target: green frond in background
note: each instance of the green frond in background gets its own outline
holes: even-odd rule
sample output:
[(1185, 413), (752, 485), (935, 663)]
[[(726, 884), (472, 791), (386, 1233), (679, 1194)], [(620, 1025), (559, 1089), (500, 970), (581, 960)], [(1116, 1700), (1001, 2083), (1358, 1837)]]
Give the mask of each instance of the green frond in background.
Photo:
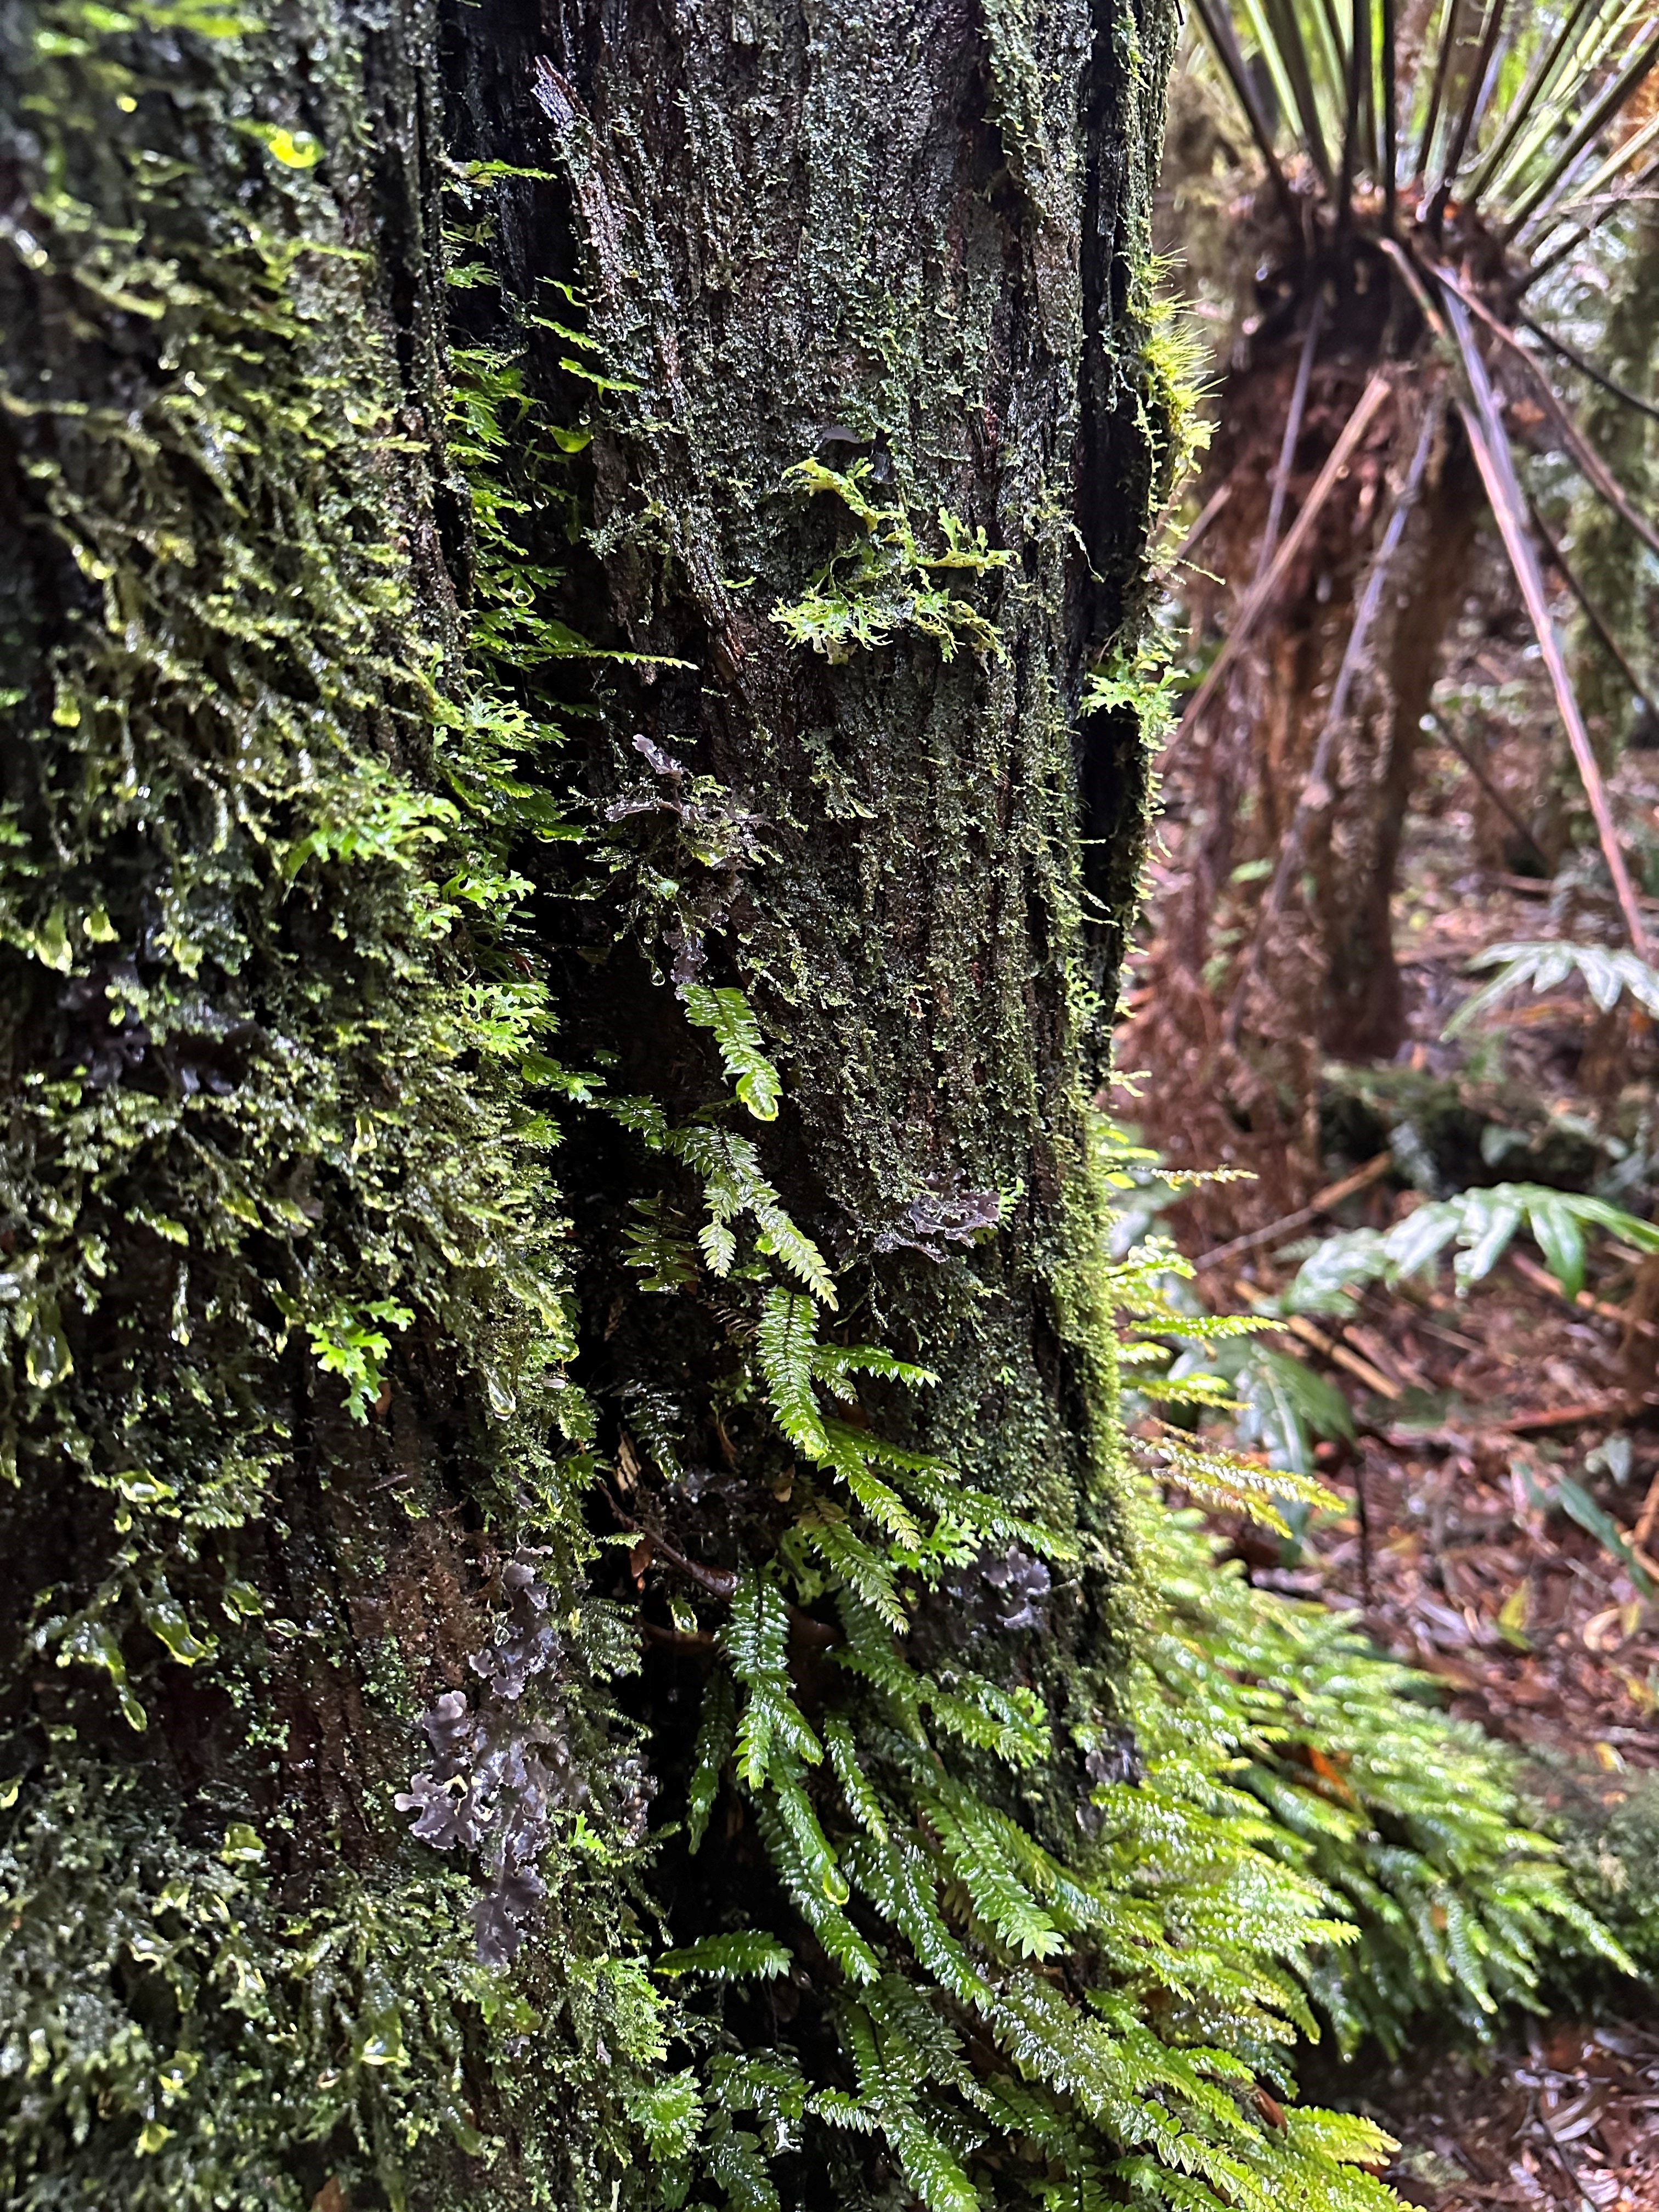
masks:
[(1659, 969), (1624, 949), (1560, 939), (1501, 942), (1486, 949), (1468, 963), (1473, 969), (1496, 968), (1500, 971), (1460, 1006), (1442, 1033), (1447, 1039), (1461, 1033), (1493, 1007), (1524, 988), (1540, 995), (1554, 989), (1577, 973), (1583, 980), (1592, 1004), (1600, 1012), (1608, 1012), (1626, 996), (1646, 1015), (1659, 1020)]

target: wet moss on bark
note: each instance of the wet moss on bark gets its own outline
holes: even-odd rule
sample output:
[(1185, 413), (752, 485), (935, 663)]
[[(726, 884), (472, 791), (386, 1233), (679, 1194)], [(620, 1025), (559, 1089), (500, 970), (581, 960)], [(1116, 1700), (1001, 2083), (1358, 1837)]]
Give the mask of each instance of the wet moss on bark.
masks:
[[(836, 1743), (877, 1729), (880, 1700), (841, 1671), (842, 1577), (805, 1565), (808, 1449), (778, 1418), (796, 1298), (939, 1378), (913, 1399), (878, 1370), (848, 1425), (950, 1461), (999, 1540), (905, 1583), (910, 1651), (940, 1701), (971, 1674), (981, 1716), (939, 1772), (1065, 1853), (1099, 1775), (1134, 1763), (1118, 1699), (1133, 1592), (1085, 1106), (1139, 859), (1146, 773), (1133, 712), (1079, 713), (1088, 671), (1131, 633), (1164, 434), (1139, 319), (1169, 12), (1083, 6), (629, 12), (281, 7), (264, 22), (194, 0), (116, 11), (68, 0), (4, 15), (13, 204), (3, 272), (7, 663), (3, 802), (8, 1480), (7, 2197), (26, 2205), (686, 2202), (704, 2088), (741, 2039), (797, 2051), (824, 2095), (851, 2094), (845, 1990), (761, 1838), (781, 1803), (691, 1751), (714, 1650), (787, 1621), (781, 1680)], [(445, 1716), (531, 1587), (557, 1646), (507, 1699), (569, 1786), (501, 1966), (478, 1959), (479, 1868), (408, 1834), (412, 1770), (443, 1763)], [(647, 1890), (678, 1945), (769, 1914), (800, 1962), (754, 2009), (722, 2014), (646, 1979)], [(933, 2154), (873, 2117), (789, 2178), (804, 2202), (899, 2202)], [(694, 1273), (714, 1152), (749, 1194), (724, 1273)], [(749, 2150), (711, 2122), (695, 2170), (739, 2203)], [(888, 1918), (882, 1971), (902, 1983), (921, 1940)], [(1059, 1540), (1052, 1579), (1009, 1532), (1039, 1522)], [(781, 619), (816, 592), (841, 627), (821, 632)], [(720, 1847), (687, 1852), (687, 1796)], [(445, 206), (467, 268), (445, 285)]]
[(550, 1029), (546, 998), (518, 943), (487, 769), (513, 733), (466, 666), (453, 578), (466, 490), (449, 458), (432, 25), (422, 11), (283, 8), (270, 22), (185, 0), (124, 12), (72, 3), (6, 10), (3, 454), (5, 733), (0, 759), (0, 1007), (6, 1136), (0, 1224), (4, 1449), (4, 2199), (14, 2205), (472, 2202), (485, 2164), (575, 2203), (620, 2153), (620, 2094), (655, 2014), (605, 1855), (631, 1849), (604, 1783), (590, 1794), (587, 1854), (510, 1987), (477, 1962), (470, 1879), (410, 1838), (393, 1802), (417, 1763), (418, 1717), (493, 1639), (503, 1553), (531, 1540), (564, 1639), (549, 1712), (599, 1777), (617, 1756), (588, 1679), (619, 1647), (583, 1594), (580, 1438), (558, 1202), (519, 1067)]

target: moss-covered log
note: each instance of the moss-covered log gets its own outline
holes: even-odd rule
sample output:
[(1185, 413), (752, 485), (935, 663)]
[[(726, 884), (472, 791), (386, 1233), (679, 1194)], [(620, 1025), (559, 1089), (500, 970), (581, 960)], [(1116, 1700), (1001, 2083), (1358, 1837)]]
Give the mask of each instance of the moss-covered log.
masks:
[(1131, 653), (1139, 557), (1167, 433), (1141, 325), (1146, 192), (1170, 22), (1164, 5), (669, 11), (283, 5), (265, 21), (207, 0), (8, 8), (4, 448), (3, 1036), (5, 1921), (0, 1962), (6, 2202), (96, 2207), (1028, 2203), (1131, 2190), (1179, 2204), (1369, 2201), (1339, 2165), (1376, 2141), (1260, 2101), (1320, 1893), (1240, 1844), (1218, 1879), (1211, 1768), (1144, 1800), (1127, 1685), (1135, 1579), (1118, 1451), (1087, 1093), (1138, 866), (1146, 790)]

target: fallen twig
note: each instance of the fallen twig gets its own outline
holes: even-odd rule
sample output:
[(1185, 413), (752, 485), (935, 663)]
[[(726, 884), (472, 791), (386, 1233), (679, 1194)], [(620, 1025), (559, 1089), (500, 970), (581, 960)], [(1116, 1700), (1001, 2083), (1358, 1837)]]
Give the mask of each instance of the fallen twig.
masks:
[(1321, 1215), (1381, 1177), (1392, 1164), (1393, 1153), (1385, 1150), (1348, 1176), (1316, 1194), (1306, 1206), (1258, 1230), (1248, 1232), (1197, 1257), (1193, 1265), (1200, 1273), (1238, 1255), (1267, 1244), (1297, 1228), (1310, 1224)]

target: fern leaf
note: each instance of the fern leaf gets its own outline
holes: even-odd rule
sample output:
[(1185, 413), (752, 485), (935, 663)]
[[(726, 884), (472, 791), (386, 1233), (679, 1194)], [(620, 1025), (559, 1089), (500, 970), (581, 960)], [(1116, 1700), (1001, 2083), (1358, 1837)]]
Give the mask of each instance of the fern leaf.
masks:
[(838, 1509), (827, 1505), (800, 1519), (795, 1525), (805, 1544), (823, 1560), (834, 1580), (852, 1588), (860, 1599), (898, 1634), (907, 1632), (910, 1620), (899, 1595), (890, 1561), (857, 1535)]
[(1156, 1439), (1142, 1448), (1164, 1462), (1173, 1478), (1193, 1494), (1229, 1510), (1239, 1511), (1285, 1535), (1290, 1528), (1278, 1508), (1283, 1503), (1331, 1507), (1337, 1503), (1334, 1494), (1314, 1479), (1285, 1469), (1263, 1467), (1237, 1454), (1196, 1445), (1182, 1431), (1160, 1422)]
[(775, 1285), (765, 1292), (757, 1335), (757, 1355), (767, 1385), (771, 1412), (780, 1428), (797, 1449), (816, 1462), (829, 1457), (829, 1445), (813, 1387), (814, 1358), (817, 1352), (817, 1306), (811, 1297)]
[(930, 1823), (939, 1837), (945, 1859), (966, 1890), (975, 1916), (991, 1928), (1002, 1943), (1023, 1957), (1044, 1959), (1066, 1948), (1066, 1937), (1024, 1883), (996, 1836), (966, 1814), (966, 1809), (938, 1795), (921, 1800)]
[(1012, 1767), (1024, 1768), (1039, 1762), (1051, 1748), (1047, 1717), (1033, 1692), (1021, 1689), (1009, 1691), (967, 1668), (956, 1668), (945, 1681), (930, 1675), (918, 1676), (916, 1693), (942, 1730), (976, 1747), (993, 1751)]
[(1569, 1298), (1575, 1298), (1583, 1288), (1585, 1275), (1585, 1246), (1583, 1226), (1575, 1209), (1555, 1193), (1540, 1191), (1531, 1194), (1527, 1203), (1528, 1224), (1547, 1267)]
[(878, 2133), (882, 2126), (878, 2115), (854, 2095), (843, 2091), (830, 2089), (817, 2092), (811, 2100), (810, 2110), (830, 2126), (866, 2135)]
[(653, 2157), (666, 2160), (686, 2156), (693, 2147), (702, 2124), (704, 2107), (695, 2070), (689, 2067), (665, 2078), (634, 2089), (625, 2100), (629, 2116), (642, 2129)]
[(776, 1584), (751, 1569), (739, 1584), (720, 1640), (735, 1676), (747, 1692), (737, 1734), (737, 1769), (741, 1780), (756, 1789), (769, 1779), (776, 1750), (812, 1765), (822, 1760), (822, 1747), (795, 1703), (787, 1668), (787, 1607)]
[(860, 1826), (878, 1841), (887, 1841), (889, 1831), (881, 1802), (860, 1764), (852, 1730), (843, 1716), (831, 1714), (824, 1722), (823, 1734), (830, 1764), (840, 1783), (846, 1807)]
[(925, 1542), (920, 1528), (897, 1492), (871, 1469), (872, 1441), (866, 1433), (833, 1419), (823, 1421), (826, 1460), (864, 1510), (906, 1552), (919, 1554)]
[(662, 1954), (654, 1962), (654, 1972), (672, 1978), (691, 1975), (718, 1980), (744, 1978), (772, 1979), (787, 1972), (793, 1954), (772, 1936), (757, 1930), (742, 1930), (721, 1936), (705, 1938), (690, 1946)]
[(922, 2124), (912, 2110), (901, 2106), (884, 2115), (885, 2131), (909, 2186), (930, 2212), (980, 2212), (980, 2197), (963, 2169), (945, 2144)]
[(690, 1849), (695, 1855), (704, 1838), (713, 1806), (719, 1791), (722, 1771), (734, 1748), (736, 1739), (736, 1702), (731, 1678), (722, 1668), (714, 1669), (705, 1689), (694, 1756), (694, 1769), (688, 1793), (688, 1838)]
[(794, 1780), (774, 1774), (771, 1785), (774, 1802), (794, 1845), (798, 1862), (832, 1905), (844, 1906), (850, 1894), (850, 1886), (805, 1791)]
[(799, 1229), (781, 1206), (772, 1201), (750, 1207), (761, 1232), (757, 1240), (760, 1253), (778, 1258), (820, 1304), (834, 1311), (837, 1304), (834, 1279), (817, 1244)]
[(736, 1239), (730, 1229), (723, 1220), (714, 1217), (707, 1221), (699, 1231), (697, 1241), (711, 1272), (718, 1278), (724, 1278), (729, 1275), (736, 1257)]
[(946, 1926), (938, 1907), (933, 1869), (927, 1856), (914, 1844), (895, 1834), (884, 1842), (872, 1837), (858, 1838), (847, 1846), (846, 1862), (860, 1887), (884, 1918), (900, 1930), (921, 1966), (958, 2000), (981, 2008), (990, 1999), (989, 1989)]
[(1453, 1269), (1459, 1291), (1485, 1279), (1499, 1260), (1522, 1224), (1526, 1208), (1513, 1186), (1499, 1185), (1489, 1190), (1472, 1190), (1464, 1196), (1457, 1232), (1460, 1247)]
[(891, 1629), (848, 1587), (836, 1590), (835, 1599), (846, 1640), (830, 1655), (836, 1666), (870, 1682), (881, 1694), (898, 1729), (905, 1737), (921, 1736), (920, 1699), (923, 1680), (896, 1649)]
[(777, 1070), (762, 1050), (759, 1027), (747, 999), (741, 990), (689, 985), (680, 991), (688, 1018), (693, 1024), (712, 1030), (728, 1073), (735, 1079), (737, 1097), (756, 1119), (767, 1122), (776, 1118), (781, 1087)]
[(709, 2173), (726, 2194), (731, 2212), (780, 2212), (779, 2197), (757, 2137), (744, 2130), (727, 2129), (717, 2131), (707, 2145), (705, 2154)]
[(883, 1379), (897, 1381), (911, 1388), (931, 1387), (939, 1380), (934, 1371), (924, 1366), (904, 1361), (882, 1348), (866, 1345), (847, 1346), (830, 1344), (821, 1346), (814, 1356), (814, 1372), (846, 1402), (854, 1402), (855, 1394), (846, 1378), (856, 1373), (868, 1373)]
[(756, 1802), (756, 1824), (770, 1859), (805, 1921), (848, 1980), (856, 1984), (873, 1984), (881, 1975), (881, 1965), (873, 1949), (841, 1909), (823, 1891), (821, 1881), (815, 1881), (780, 1810), (769, 1793)]

